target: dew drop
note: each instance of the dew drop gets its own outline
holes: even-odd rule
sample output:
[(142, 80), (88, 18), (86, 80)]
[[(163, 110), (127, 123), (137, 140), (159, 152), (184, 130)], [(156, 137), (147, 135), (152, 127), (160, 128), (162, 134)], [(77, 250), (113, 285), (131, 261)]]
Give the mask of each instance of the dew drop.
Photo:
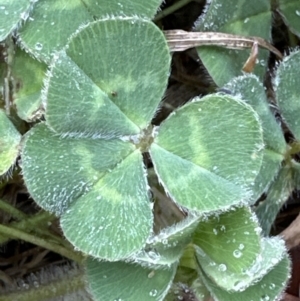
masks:
[(242, 256), (242, 252), (241, 251), (236, 249), (236, 250), (233, 251), (233, 256), (236, 258), (240, 258)]
[(277, 264), (279, 260), (276, 258), (272, 258), (271, 260), (272, 264), (276, 265)]
[(41, 43), (37, 42), (35, 45), (35, 49), (39, 51), (42, 50), (43, 46)]
[(277, 286), (273, 283), (271, 283), (269, 286), (270, 289), (272, 290)]
[(152, 289), (149, 294), (151, 297), (155, 297), (157, 295), (158, 291), (156, 289)]
[(221, 264), (218, 266), (218, 270), (222, 272), (225, 272), (227, 270), (227, 266), (225, 264)]
[(162, 244), (167, 245), (168, 241), (167, 239), (163, 239), (162, 242)]
[(160, 259), (160, 255), (158, 253), (154, 251), (149, 251), (148, 254), (149, 258), (155, 261), (158, 261)]

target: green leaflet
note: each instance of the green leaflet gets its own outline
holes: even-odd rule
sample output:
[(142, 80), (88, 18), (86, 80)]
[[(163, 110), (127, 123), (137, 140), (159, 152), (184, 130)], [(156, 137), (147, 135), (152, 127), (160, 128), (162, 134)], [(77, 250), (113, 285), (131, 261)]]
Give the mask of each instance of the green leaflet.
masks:
[[(204, 16), (200, 18), (196, 25), (196, 31), (214, 31), (234, 34), (248, 36), (258, 36), (269, 40), (271, 31), (271, 18), (270, 1), (266, 0), (256, 1), (256, 2), (244, 0), (243, 1), (229, 0), (225, 2), (221, 0), (211, 0), (209, 4), (208, 8)], [(249, 55), (250, 50), (232, 50), (211, 46), (197, 47), (198, 53), (204, 65), (215, 82), (218, 86), (222, 86), (233, 78), (242, 74), (242, 68)], [(266, 61), (269, 53), (265, 50), (260, 49), (259, 58), (259, 63), (255, 69), (255, 73), (262, 79), (265, 72)]]
[(276, 152), (276, 153), (284, 155), (286, 150), (286, 143), (281, 129), (270, 109), (266, 96), (265, 89), (262, 84), (259, 80), (258, 77), (252, 74), (249, 74), (235, 78), (225, 85), (224, 88), (229, 90), (233, 94), (237, 96), (253, 107), (253, 108), (258, 114), (260, 118), (263, 130), (264, 141), (268, 149)]
[(14, 163), (19, 153), (19, 145), (21, 141), (21, 136), (7, 116), (3, 110), (0, 110), (0, 176), (6, 173)]
[(223, 87), (228, 90), (233, 94), (244, 100), (248, 104), (252, 106), (259, 116), (262, 124), (265, 147), (263, 157), (263, 161), (261, 169), (255, 181), (254, 192), (252, 199), (254, 203), (258, 198), (268, 187), (278, 172), (282, 161), (283, 161), (287, 146), (281, 129), (275, 118), (271, 112), (266, 97), (265, 90), (263, 86), (255, 75), (250, 74), (235, 78)]
[(247, 281), (251, 283), (253, 278), (243, 280), (245, 281), (242, 284), (242, 274), (252, 266), (261, 251), (260, 240), (260, 229), (257, 220), (249, 208), (242, 207), (222, 214), (218, 216), (209, 218), (208, 221), (201, 222), (194, 234), (193, 242), (197, 246), (196, 251), (198, 261), (205, 273), (215, 280), (217, 284), (227, 290), (236, 290), (242, 285), (247, 287)]
[(173, 264), (171, 267), (162, 269), (152, 268), (146, 268), (135, 264), (122, 262), (98, 262), (89, 258), (86, 263), (86, 272), (90, 290), (96, 301), (105, 301), (118, 300), (135, 301), (139, 300), (148, 301), (158, 301), (163, 300), (170, 286), (175, 274), (176, 268), (176, 264)]
[(65, 51), (61, 51), (54, 61), (48, 76), (44, 97), (47, 102), (46, 119), (49, 126), (58, 132), (75, 135), (96, 136), (103, 136), (107, 137), (137, 134), (149, 124), (166, 87), (168, 77), (170, 58), (168, 47), (161, 31), (154, 25), (148, 21), (132, 18), (120, 19), (103, 20), (92, 23), (82, 28), (73, 36)]
[(17, 48), (14, 56), (12, 68), (12, 75), (14, 79), (14, 84), (13, 95), (14, 103), (16, 107), (18, 116), (22, 119), (28, 122), (33, 121), (36, 117), (40, 117), (40, 113), (36, 113), (40, 109), (41, 103), (41, 92), (43, 81), (45, 75), (46, 69), (46, 65), (32, 58), (24, 51), (19, 48)]
[(141, 249), (145, 244), (151, 232), (153, 221), (149, 197), (147, 193), (147, 186), (146, 177), (142, 161), (142, 156), (138, 149), (136, 150), (115, 167), (112, 171), (104, 175), (94, 186), (91, 191), (81, 197), (69, 207), (67, 211), (61, 216), (61, 226), (67, 239), (84, 252), (94, 257), (98, 257), (110, 261), (115, 261), (125, 259)]
[(115, 15), (122, 16), (137, 16), (149, 19), (153, 18), (160, 5), (162, 2), (162, 0), (149, 0), (145, 1), (135, 0), (115, 0), (107, 2), (106, 0), (84, 0), (88, 9), (92, 14), (98, 16), (96, 17), (103, 16), (117, 16)]
[(300, 51), (295, 51), (289, 56), (284, 58), (283, 62), (278, 67), (274, 81), (274, 86), (276, 93), (277, 103), (284, 119), (297, 140), (300, 140), (300, 124), (299, 120), (300, 110), (300, 87), (299, 83), (300, 71), (298, 67), (300, 63)]
[(299, 1), (297, 0), (279, 0), (278, 3), (278, 11), (282, 16), (284, 21), (292, 32), (295, 34), (299, 36), (300, 34), (300, 12)]
[[(237, 233), (236, 237), (231, 237), (224, 243), (226, 236), (218, 241), (214, 246), (210, 245), (210, 251), (214, 249), (214, 247), (219, 246), (216, 249), (222, 250), (217, 257), (215, 249), (211, 254), (217, 259), (212, 261), (210, 253), (206, 254), (200, 249), (196, 249), (196, 255), (200, 266), (207, 276), (214, 280), (221, 289), (234, 292), (243, 291), (257, 282), (271, 270), (286, 255), (286, 249), (284, 243), (284, 241), (277, 237), (260, 239), (253, 244), (247, 236), (247, 232), (251, 237), (251, 231), (247, 231), (241, 232), (245, 229), (241, 231), (238, 230), (234, 233)], [(233, 253), (228, 252), (234, 244), (238, 245), (237, 249), (232, 252)], [(243, 241), (239, 245), (236, 243), (238, 240)], [(257, 249), (257, 242), (259, 243), (259, 252)], [(251, 256), (256, 258), (251, 262)], [(232, 261), (232, 254), (236, 258)], [(255, 247), (258, 252), (254, 253)], [(225, 250), (223, 252), (223, 246), (225, 246)], [(248, 266), (244, 264), (248, 262)], [(222, 258), (222, 264), (220, 262)]]
[(0, 41), (3, 41), (13, 30), (17, 28), (20, 23), (28, 18), (30, 8), (35, 1), (25, 0), (1, 0), (0, 7), (0, 21), (1, 19), (0, 28)]
[(152, 19), (162, 0), (151, 0), (141, 3), (140, 0), (112, 0), (108, 2), (105, 0), (99, 0), (95, 1), (91, 0), (71, 0), (67, 1), (55, 0), (39, 0), (24, 27), (21, 29), (19, 34), (22, 46), (39, 59), (44, 61), (49, 62), (51, 57), (54, 52), (62, 49), (70, 35), (74, 33), (78, 27), (89, 22), (102, 18), (106, 18), (109, 16), (137, 16), (143, 18)]
[(251, 107), (232, 97), (223, 95), (211, 95), (200, 99), (196, 99), (175, 112), (161, 125), (150, 149), (150, 153), (155, 169), (164, 188), (177, 203), (190, 209), (196, 210), (200, 213), (223, 209), (227, 209), (232, 205), (244, 202), (250, 198), (252, 187), (261, 166), (263, 145), (261, 127), (257, 116)]
[(56, 51), (61, 49), (66, 43), (66, 41), (69, 37), (80, 25), (93, 21), (93, 16), (85, 9), (81, 0), (74, 0), (68, 1), (54, 0), (50, 1), (44, 0), (39, 0), (35, 6), (28, 20), (19, 32), (19, 36), (22, 47), (39, 59), (49, 64), (52, 54)]
[(169, 227), (164, 229), (159, 233), (151, 237), (147, 240), (147, 244), (143, 250), (137, 254), (135, 254), (133, 260), (144, 266), (151, 266), (151, 264), (164, 265), (170, 265), (179, 260), (186, 246), (192, 240), (192, 234), (195, 230), (199, 222), (199, 217), (194, 216), (190, 215), (182, 221)]
[(295, 171), (291, 167), (290, 165), (286, 165), (281, 168), (277, 176), (274, 181), (270, 186), (268, 190), (267, 195), (265, 200), (259, 203), (255, 211), (260, 222), (264, 235), (267, 236), (270, 234), (271, 228), (280, 210), (288, 198), (295, 187), (293, 176)]
[[(256, 283), (246, 289), (235, 292), (230, 292), (226, 290), (221, 288), (208, 277), (199, 268), (199, 272), (204, 282), (216, 301), (238, 301), (242, 300), (261, 301), (273, 301), (277, 300), (286, 286), (290, 271), (290, 263), (287, 255), (283, 254), (281, 258), (277, 258), (274, 260), (273, 269), (260, 279), (258, 278)], [(268, 246), (275, 250), (277, 246), (274, 240), (273, 245)]]
[(280, 165), (283, 160), (283, 156), (282, 155), (275, 152), (266, 148), (264, 151), (262, 165), (259, 173), (255, 181), (254, 187), (253, 190), (254, 192), (252, 197), (251, 198), (251, 205), (254, 205), (255, 203), (262, 194), (263, 192), (267, 192), (270, 186), (280, 171), (281, 165)]
[(133, 152), (134, 148), (132, 144), (123, 142), (119, 140), (99, 140), (84, 138), (73, 138), (61, 137), (49, 130), (45, 124), (41, 123), (36, 126), (26, 134), (22, 154), (22, 162), (23, 174), (26, 185), (32, 196), (39, 205), (45, 209), (60, 215), (68, 208), (71, 202), (89, 191), (95, 183), (109, 171), (113, 169), (117, 164)]

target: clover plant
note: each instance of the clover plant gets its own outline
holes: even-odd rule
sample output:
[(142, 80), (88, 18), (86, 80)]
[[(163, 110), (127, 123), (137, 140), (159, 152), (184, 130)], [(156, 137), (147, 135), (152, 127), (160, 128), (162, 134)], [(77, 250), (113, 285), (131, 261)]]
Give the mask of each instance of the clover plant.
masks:
[[(115, 1), (57, 1), (0, 1), (0, 16), (11, 15), (15, 17), (0, 19), (0, 36), (9, 45), (13, 45), (12, 32), (18, 45), (10, 54), (12, 59), (2, 77), (10, 79), (15, 109), (19, 117), (31, 128), (22, 137), (4, 111), (0, 110), (0, 173), (4, 176), (21, 154), (20, 166), (27, 190), (38, 206), (58, 217), (64, 237), (81, 255), (79, 263), (84, 266), (86, 287), (94, 300), (108, 301), (115, 300), (182, 300), (184, 293), (191, 292), (199, 300), (278, 300), (286, 286), (290, 271), (290, 263), (283, 240), (278, 237), (269, 237), (270, 229), (278, 212), (292, 191), (300, 186), (300, 167), (294, 155), (299, 153), (300, 125), (299, 79), (300, 51), (296, 50), (279, 63), (272, 78), (279, 112), (294, 138), (293, 144), (286, 142), (282, 129), (271, 110), (262, 80), (266, 70), (268, 51), (261, 51), (254, 74), (243, 74), (240, 70), (249, 52), (212, 47), (199, 47), (197, 51), (213, 80), (220, 89), (217, 93), (196, 97), (170, 114), (160, 125), (153, 125), (152, 120), (160, 109), (160, 103), (166, 91), (171, 67), (171, 56), (167, 41), (161, 29), (151, 21), (162, 2), (155, 0), (143, 2), (139, 0)], [(239, 1), (237, 10), (232, 10), (235, 1), (212, 0), (196, 24), (194, 31), (217, 31), (262, 37), (268, 40), (271, 32), (271, 6), (269, 1)], [(162, 201), (154, 195), (155, 188), (162, 193), (168, 206), (176, 206), (180, 217), (166, 224), (159, 224), (154, 206)], [(279, 1), (278, 11), (286, 16), (288, 25), (298, 30), (286, 7), (287, 1)], [(54, 244), (69, 248), (68, 242), (54, 241)], [(266, 198), (256, 202), (265, 193)], [(3, 100), (9, 101), (3, 92)]]

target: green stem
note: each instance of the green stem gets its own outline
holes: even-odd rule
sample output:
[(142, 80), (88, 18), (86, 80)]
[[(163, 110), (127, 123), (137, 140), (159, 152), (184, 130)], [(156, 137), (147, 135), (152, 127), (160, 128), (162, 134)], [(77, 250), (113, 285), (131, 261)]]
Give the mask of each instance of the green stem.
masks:
[[(52, 240), (54, 243), (59, 244), (70, 250), (71, 245), (64, 239), (59, 236), (52, 234), (49, 230), (47, 225), (57, 218), (55, 216), (45, 211), (41, 211), (41, 212), (35, 215), (30, 217), (26, 216), (27, 218), (22, 220), (19, 222), (13, 222), (8, 225), (25, 232), (35, 232), (39, 236), (44, 238), (48, 240)], [(0, 237), (0, 245), (5, 243), (11, 238), (5, 236)]]
[(5, 295), (0, 297), (0, 301), (29, 301), (27, 300), (34, 301), (38, 301), (51, 299), (57, 297), (62, 296), (84, 289), (85, 285), (83, 275), (79, 275), (71, 278), (67, 278), (41, 285), (37, 288), (33, 288), (27, 291), (20, 291), (17, 293), (13, 293)]
[(154, 22), (158, 21), (167, 16), (171, 14), (177, 10), (183, 7), (189, 3), (193, 1), (194, 0), (180, 0), (171, 6), (161, 11), (155, 16), (154, 21)]
[(28, 218), (28, 216), (24, 213), (13, 206), (7, 202), (3, 200), (0, 199), (0, 210), (2, 210), (4, 211), (15, 218), (19, 220), (22, 220)]
[(49, 242), (44, 239), (27, 233), (15, 228), (10, 227), (0, 224), (0, 233), (5, 235), (26, 241), (52, 251), (72, 260), (80, 263), (82, 261), (83, 257), (82, 255), (64, 247), (57, 244), (53, 242)]
[[(54, 216), (47, 212), (41, 212), (31, 217), (27, 216), (26, 217), (26, 218), (18, 222), (13, 222), (9, 224), (14, 228), (19, 229), (20, 229), (26, 232), (34, 231), (42, 235), (46, 235), (43, 230), (45, 229), (45, 226), (48, 227), (48, 223), (55, 219), (55, 216)], [(0, 237), (0, 244), (2, 244), (8, 241), (10, 237), (6, 237)]]

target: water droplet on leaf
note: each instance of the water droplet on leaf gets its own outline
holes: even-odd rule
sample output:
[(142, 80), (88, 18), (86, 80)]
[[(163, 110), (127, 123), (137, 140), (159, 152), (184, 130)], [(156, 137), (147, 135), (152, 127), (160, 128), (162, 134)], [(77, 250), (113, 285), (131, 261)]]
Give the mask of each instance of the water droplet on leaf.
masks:
[(43, 46), (41, 43), (37, 42), (35, 45), (35, 49), (39, 51), (42, 50)]
[(242, 252), (239, 250), (234, 250), (233, 252), (233, 256), (236, 258), (240, 258), (242, 256)]
[(149, 294), (151, 297), (155, 297), (157, 295), (158, 291), (156, 289), (152, 289)]
[(225, 272), (227, 270), (227, 266), (225, 264), (221, 264), (218, 266), (218, 270), (222, 272)]

